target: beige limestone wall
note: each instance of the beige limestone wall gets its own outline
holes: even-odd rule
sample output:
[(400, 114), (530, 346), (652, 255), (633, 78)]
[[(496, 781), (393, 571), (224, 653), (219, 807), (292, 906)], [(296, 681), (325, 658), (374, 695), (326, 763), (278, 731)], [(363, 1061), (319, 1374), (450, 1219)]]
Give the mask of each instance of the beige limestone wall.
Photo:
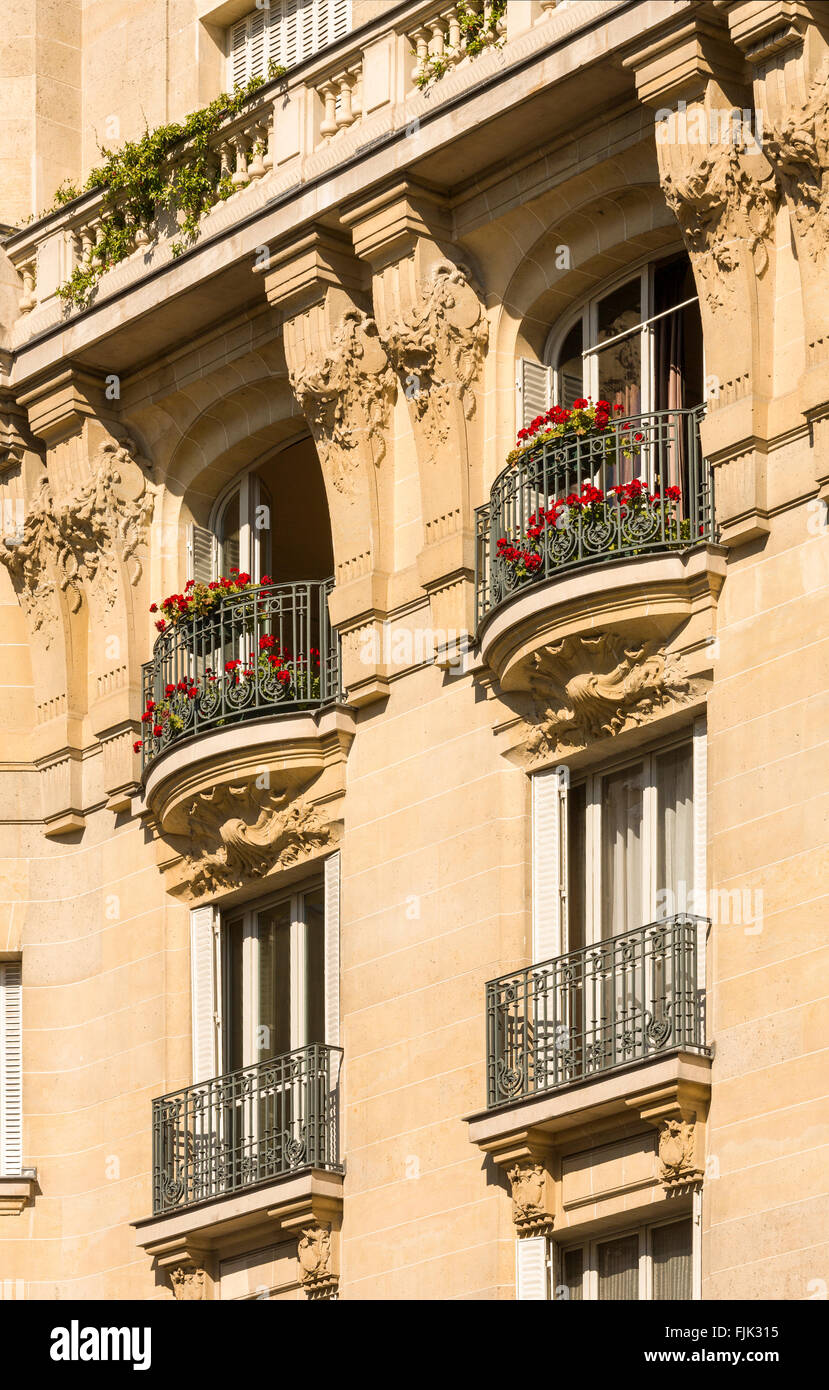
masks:
[[(776, 516), (767, 543), (732, 555), (719, 609), (719, 648), (709, 706), (709, 883), (713, 892), (740, 894), (740, 921), (733, 898), (711, 933), (709, 1009), (715, 1055), (704, 1200), (703, 1297), (809, 1299), (829, 1280), (829, 1195), (827, 1191), (829, 982), (827, 870), (829, 866), (829, 755), (825, 732), (829, 707), (829, 534), (822, 505), (812, 500)], [(785, 473), (808, 446), (805, 439), (773, 455), (771, 467)]]

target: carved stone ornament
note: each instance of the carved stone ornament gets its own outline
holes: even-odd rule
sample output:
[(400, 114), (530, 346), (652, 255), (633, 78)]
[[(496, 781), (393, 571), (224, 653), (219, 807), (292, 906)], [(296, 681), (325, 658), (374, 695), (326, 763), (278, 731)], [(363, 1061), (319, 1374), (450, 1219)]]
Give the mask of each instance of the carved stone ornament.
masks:
[(203, 1301), (205, 1297), (205, 1269), (189, 1264), (173, 1266), (170, 1270), (170, 1280), (175, 1299), (181, 1301)]
[(4, 397), (0, 396), (0, 478), (21, 464), (25, 452), (29, 449), (37, 450), (38, 446), (29, 434), (25, 412)]
[(534, 1233), (550, 1228), (553, 1223), (553, 1215), (547, 1211), (546, 1204), (547, 1183), (545, 1169), (540, 1163), (516, 1164), (507, 1174), (512, 1187), (513, 1211), (513, 1220), (517, 1230), (522, 1233)]
[(298, 1270), (300, 1283), (309, 1298), (328, 1298), (335, 1292), (337, 1285), (337, 1277), (333, 1271), (331, 1226), (323, 1223), (303, 1229), (298, 1241)]
[[(53, 603), (56, 585), (67, 594), (72, 613), (80, 609), (85, 585), (94, 586), (108, 608), (114, 604), (118, 585), (118, 561), (131, 562), (130, 583), (137, 584), (143, 571), (136, 553), (146, 535), (154, 505), (154, 492), (147, 480), (144, 461), (136, 459), (131, 439), (120, 443), (112, 440), (102, 443), (92, 463), (90, 476), (81, 484), (63, 495), (56, 495), (48, 477), (43, 477), (28, 507), (20, 541), (0, 541), (0, 561), (6, 565), (37, 631), (56, 615)], [(47, 645), (51, 639), (48, 625), (45, 634)]]
[(793, 211), (799, 235), (808, 256), (816, 262), (823, 257), (829, 245), (829, 64), (824, 64), (811, 84), (806, 100), (788, 115), (780, 126), (767, 132), (764, 148), (775, 168), (784, 192)]
[(674, 1188), (701, 1181), (703, 1173), (695, 1164), (695, 1122), (688, 1120), (672, 1118), (663, 1121), (659, 1132), (658, 1151), (659, 1179), (667, 1188)]
[(667, 202), (678, 221), (699, 277), (706, 302), (712, 311), (730, 308), (734, 305), (734, 288), (730, 278), (739, 265), (743, 247), (751, 255), (756, 276), (762, 276), (769, 262), (769, 249), (774, 233), (774, 219), (778, 196), (773, 171), (758, 177), (757, 168), (768, 167), (762, 156), (750, 155), (736, 143), (727, 142), (701, 158), (681, 177), (667, 171), (662, 174), (662, 184)]
[(648, 721), (664, 705), (689, 699), (693, 686), (683, 672), (680, 659), (667, 655), (654, 640), (630, 647), (618, 634), (599, 634), (589, 637), (567, 637), (533, 655), (530, 688), (536, 702), (537, 715), (527, 740), (527, 750), (531, 760), (554, 754), (563, 747), (581, 746)]
[(323, 822), (313, 806), (301, 799), (288, 803), (287, 794), (267, 793), (252, 795), (249, 784), (238, 786), (220, 786), (198, 794), (187, 810), (190, 828), (183, 880), (177, 891), (185, 890), (195, 898), (222, 889), (236, 888), (277, 868), (283, 868), (301, 861), (331, 840), (331, 828)]
[(433, 448), (446, 443), (451, 429), (451, 408), (454, 401), (460, 400), (465, 418), (473, 418), (476, 404), (472, 384), (480, 373), (488, 340), (488, 326), (480, 299), (470, 283), (467, 267), (440, 263), (434, 269), (430, 280), (421, 287), (421, 303), (392, 328), (387, 339), (388, 350), (397, 369), (403, 374), (405, 390)]
[(331, 474), (337, 490), (346, 492), (360, 459), (360, 446), (370, 445), (375, 466), (381, 463), (386, 451), (385, 432), (398, 385), (373, 320), (357, 308), (346, 312), (334, 334), (332, 350), (321, 359), (309, 357), (300, 369), (290, 371), (291, 386), (312, 430), (324, 463), (332, 465)]

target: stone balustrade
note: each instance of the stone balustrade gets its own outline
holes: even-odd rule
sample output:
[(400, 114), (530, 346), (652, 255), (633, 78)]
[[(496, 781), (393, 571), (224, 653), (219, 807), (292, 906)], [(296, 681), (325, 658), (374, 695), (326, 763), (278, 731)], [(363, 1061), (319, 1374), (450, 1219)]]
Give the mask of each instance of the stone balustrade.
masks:
[(432, 79), (442, 76), (445, 71), (471, 60), (466, 33), (462, 24), (462, 14), (473, 12), (481, 15), (484, 26), (482, 37), (487, 45), (494, 45), (505, 38), (507, 31), (507, 15), (505, 9), (493, 23), (493, 0), (461, 0), (461, 3), (433, 6), (435, 12), (424, 18), (409, 35), (411, 49), (415, 59), (411, 76), (415, 86), (422, 86)]

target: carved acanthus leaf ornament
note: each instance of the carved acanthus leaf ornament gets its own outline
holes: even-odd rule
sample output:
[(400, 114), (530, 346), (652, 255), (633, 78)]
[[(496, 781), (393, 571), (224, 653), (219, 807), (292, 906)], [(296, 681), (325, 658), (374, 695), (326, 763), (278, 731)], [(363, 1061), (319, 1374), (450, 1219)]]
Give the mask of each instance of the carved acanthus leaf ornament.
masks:
[(309, 423), (323, 461), (330, 466), (334, 484), (339, 492), (347, 492), (360, 461), (362, 446), (369, 445), (374, 464), (379, 466), (386, 453), (385, 434), (397, 387), (396, 379), (379, 336), (375, 321), (359, 310), (354, 308), (345, 313), (335, 331), (331, 350), (322, 357), (309, 356), (301, 367), (290, 371), (291, 385), (298, 402)]
[(476, 405), (472, 384), (480, 373), (488, 341), (488, 326), (480, 299), (471, 284), (468, 269), (442, 262), (436, 266), (429, 281), (421, 287), (421, 303), (391, 328), (387, 341), (390, 357), (404, 378), (405, 390), (433, 448), (446, 443), (450, 433), (453, 401), (460, 400), (465, 418), (472, 419)]
[(333, 833), (312, 805), (301, 799), (289, 802), (286, 794), (268, 793), (252, 795), (249, 784), (239, 786), (223, 785), (200, 793), (188, 807), (189, 829), (188, 847), (184, 854), (185, 872), (179, 890), (196, 897), (222, 889), (236, 888), (277, 868), (284, 868), (301, 861), (329, 842)]
[(750, 154), (738, 143), (726, 142), (699, 160), (682, 176), (663, 172), (662, 184), (667, 202), (679, 222), (708, 306), (714, 311), (730, 308), (734, 304), (733, 272), (738, 269), (743, 249), (751, 255), (755, 274), (762, 277), (769, 262), (769, 248), (774, 234), (774, 219), (778, 196), (773, 173), (760, 153)]
[[(118, 563), (132, 563), (128, 578), (133, 585), (140, 580), (142, 568), (137, 552), (146, 536), (154, 505), (154, 491), (147, 478), (145, 461), (136, 458), (132, 441), (102, 443), (84, 482), (62, 494), (56, 494), (48, 477), (43, 477), (28, 508), (20, 541), (0, 541), (0, 560), (8, 568), (37, 631), (56, 616), (53, 601), (56, 585), (67, 594), (71, 612), (78, 612), (86, 585), (101, 596), (107, 608), (114, 604), (118, 589)], [(46, 642), (51, 640), (50, 628), (46, 626)]]
[(533, 655), (530, 690), (535, 699), (537, 713), (526, 744), (531, 761), (554, 754), (563, 747), (582, 746), (596, 739), (616, 734), (629, 727), (647, 722), (658, 709), (671, 702), (681, 702), (691, 696), (691, 684), (677, 658), (670, 656), (652, 640), (633, 647), (616, 634), (599, 634), (589, 637), (567, 637)]
[(829, 246), (829, 64), (824, 64), (812, 83), (806, 100), (796, 109), (791, 112), (780, 126), (767, 132), (764, 148), (776, 169), (782, 188), (793, 211), (798, 231), (808, 255), (816, 261), (824, 256)]
[(204, 1269), (191, 1264), (174, 1266), (170, 1271), (170, 1279), (175, 1299), (179, 1301), (203, 1301), (205, 1297), (205, 1273)]

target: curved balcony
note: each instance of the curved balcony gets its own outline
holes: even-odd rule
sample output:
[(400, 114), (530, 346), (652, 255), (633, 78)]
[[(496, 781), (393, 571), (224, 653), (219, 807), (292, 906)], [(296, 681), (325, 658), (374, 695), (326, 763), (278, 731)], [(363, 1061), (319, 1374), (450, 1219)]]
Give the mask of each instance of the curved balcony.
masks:
[(714, 539), (714, 519), (710, 471), (700, 451), (699, 428), (704, 406), (618, 418), (602, 431), (568, 433), (528, 449), (502, 471), (492, 486), (489, 503), (477, 509), (476, 595), (478, 628), (483, 627), (490, 615), (531, 586), (537, 586), (574, 570), (642, 556), (681, 551)]
[(341, 697), (339, 641), (328, 620), (328, 599), (334, 579), (262, 586), (226, 597), (207, 615), (188, 619), (168, 628), (155, 642), (152, 660), (143, 667), (144, 716), (141, 745), (143, 773), (172, 746), (239, 722), (292, 713), (314, 713), (334, 704)]

